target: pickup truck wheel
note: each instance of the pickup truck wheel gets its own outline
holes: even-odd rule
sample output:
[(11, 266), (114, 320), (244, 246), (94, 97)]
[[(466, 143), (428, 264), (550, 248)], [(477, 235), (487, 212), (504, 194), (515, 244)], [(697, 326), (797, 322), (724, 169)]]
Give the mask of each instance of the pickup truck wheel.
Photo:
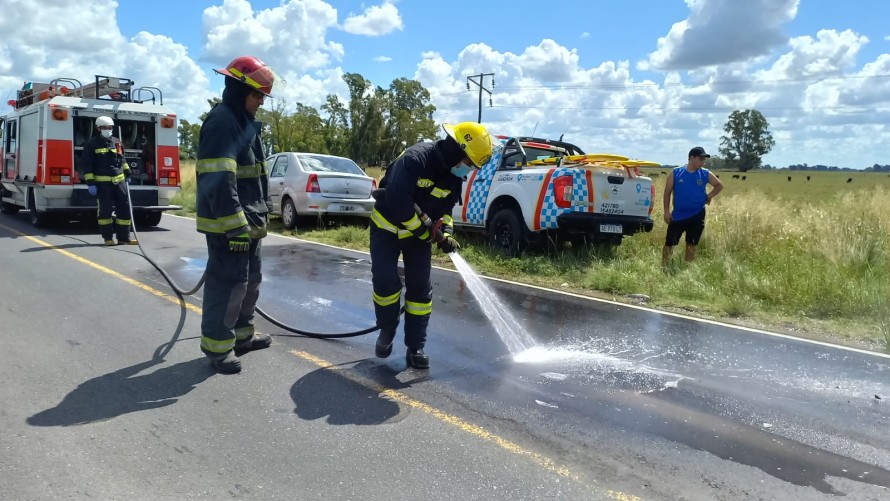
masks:
[(528, 230), (523, 221), (520, 214), (515, 209), (501, 209), (494, 216), (491, 221), (488, 231), (488, 239), (490, 246), (502, 253), (514, 257), (520, 255), (529, 245)]
[(290, 198), (286, 198), (282, 204), (281, 214), (283, 226), (287, 229), (290, 230), (294, 229), (296, 225), (297, 215), (295, 206), (293, 202)]
[(7, 215), (15, 215), (19, 212), (20, 208), (16, 205), (9, 203), (3, 202), (0, 205), (0, 213)]

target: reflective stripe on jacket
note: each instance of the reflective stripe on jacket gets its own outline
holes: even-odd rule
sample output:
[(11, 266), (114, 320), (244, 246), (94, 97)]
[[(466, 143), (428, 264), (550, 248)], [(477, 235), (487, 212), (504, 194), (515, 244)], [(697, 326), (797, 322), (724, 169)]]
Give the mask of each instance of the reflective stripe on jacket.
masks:
[(119, 138), (113, 137), (107, 139), (97, 134), (84, 145), (80, 160), (80, 164), (83, 169), (82, 181), (88, 185), (92, 185), (98, 182), (109, 182), (117, 184), (123, 182), (129, 172), (129, 166), (117, 152), (117, 146), (120, 142)]
[(197, 230), (202, 233), (223, 234), (230, 237), (247, 232), (252, 228), (265, 228), (265, 219), (270, 210), (267, 180), (268, 176), (265, 165), (264, 156), (259, 134), (262, 124), (243, 114), (236, 114), (228, 104), (221, 102), (210, 111), (200, 130), (196, 169), (197, 188), (196, 201), (196, 213)]
[(450, 173), (450, 166), (446, 166), (434, 143), (419, 143), (409, 147), (388, 167), (379, 187), (386, 189), (384, 196), (377, 200), (371, 215), (371, 220), (377, 227), (395, 233), (401, 238), (415, 236), (423, 240), (430, 239), (429, 231), (421, 222), (414, 209), (415, 203), (434, 222), (443, 217), (445, 225), (442, 230), (451, 233), (451, 212), (454, 206), (459, 201), (462, 180)]

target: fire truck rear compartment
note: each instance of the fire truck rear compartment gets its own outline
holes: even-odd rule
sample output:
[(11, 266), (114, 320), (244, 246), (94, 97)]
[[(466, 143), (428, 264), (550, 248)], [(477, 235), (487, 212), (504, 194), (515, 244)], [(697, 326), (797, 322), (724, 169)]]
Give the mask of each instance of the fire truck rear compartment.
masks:
[[(137, 185), (158, 186), (156, 160), (157, 143), (155, 131), (156, 123), (146, 120), (136, 120), (119, 117), (115, 119), (114, 135), (119, 137), (123, 145), (125, 158), (131, 168), (130, 185)], [(74, 162), (77, 182), (81, 182), (83, 174), (83, 167), (80, 163), (84, 145), (98, 132), (95, 126), (95, 116), (75, 116), (73, 121), (74, 133)], [(134, 195), (133, 205), (143, 205), (137, 202)], [(155, 201), (152, 205), (157, 205), (157, 194), (154, 194)], [(72, 196), (72, 203), (75, 203)]]

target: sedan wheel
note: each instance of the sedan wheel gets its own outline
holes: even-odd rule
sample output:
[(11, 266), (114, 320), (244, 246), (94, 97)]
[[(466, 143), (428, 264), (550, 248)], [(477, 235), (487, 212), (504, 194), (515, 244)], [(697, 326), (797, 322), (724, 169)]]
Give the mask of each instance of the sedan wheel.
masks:
[(286, 229), (291, 230), (295, 228), (296, 224), (296, 215), (297, 217), (295, 206), (292, 200), (288, 198), (289, 199), (285, 199), (282, 205), (282, 211), (281, 215), (283, 224)]

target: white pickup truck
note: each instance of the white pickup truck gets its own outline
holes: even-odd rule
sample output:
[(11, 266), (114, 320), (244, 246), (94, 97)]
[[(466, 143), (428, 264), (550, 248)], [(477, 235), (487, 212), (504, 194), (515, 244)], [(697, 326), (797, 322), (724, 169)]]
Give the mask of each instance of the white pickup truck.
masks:
[(464, 181), (460, 204), (456, 205), (452, 214), (455, 226), (462, 230), (479, 230), (485, 232), (491, 245), (510, 255), (519, 255), (530, 244), (548, 237), (558, 241), (568, 240), (576, 244), (588, 242), (620, 244), (624, 236), (653, 229), (652, 213), (655, 194), (651, 179), (640, 175), (638, 167), (659, 165), (652, 162), (633, 160), (620, 155), (602, 154), (587, 155), (572, 143), (528, 137), (502, 138), (502, 145), (481, 169), (473, 171)]

